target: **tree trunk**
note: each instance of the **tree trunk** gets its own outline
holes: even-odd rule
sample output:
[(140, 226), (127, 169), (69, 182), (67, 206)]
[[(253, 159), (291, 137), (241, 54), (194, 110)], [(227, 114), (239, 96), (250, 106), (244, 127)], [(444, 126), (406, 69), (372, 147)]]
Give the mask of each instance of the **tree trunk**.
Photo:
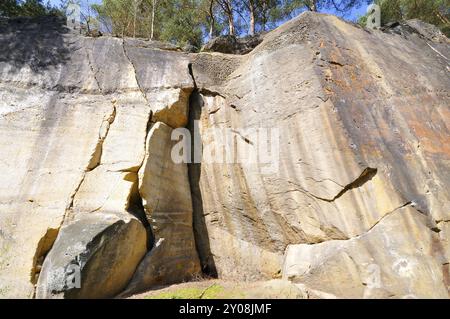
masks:
[(229, 29), (230, 35), (235, 35), (235, 30), (233, 12), (233, 8), (231, 0), (227, 0), (227, 7), (228, 11), (227, 13), (228, 17)]
[(228, 16), (229, 28), (229, 34), (231, 35), (235, 35), (235, 29), (233, 20), (233, 16), (231, 15)]
[(255, 8), (254, 4), (252, 0), (249, 1), (250, 20), (250, 28), (249, 33), (250, 35), (254, 35), (255, 33)]
[(435, 12), (437, 16), (443, 24), (448, 25), (450, 25), (450, 23), (448, 19), (438, 11)]
[(215, 0), (211, 0), (209, 10), (210, 22), (209, 39), (212, 39), (214, 35), (215, 21), (213, 9), (214, 3)]
[(151, 24), (151, 31), (150, 40), (153, 40), (154, 38), (154, 28), (155, 14), (157, 2), (157, 0), (153, 0), (152, 3), (152, 7)]
[(267, 5), (266, 1), (263, 2), (262, 13), (262, 30), (265, 31), (266, 31), (267, 17)]
[(136, 23), (137, 7), (137, 0), (134, 0), (133, 5), (134, 9), (133, 16), (133, 38), (137, 37), (136, 36)]

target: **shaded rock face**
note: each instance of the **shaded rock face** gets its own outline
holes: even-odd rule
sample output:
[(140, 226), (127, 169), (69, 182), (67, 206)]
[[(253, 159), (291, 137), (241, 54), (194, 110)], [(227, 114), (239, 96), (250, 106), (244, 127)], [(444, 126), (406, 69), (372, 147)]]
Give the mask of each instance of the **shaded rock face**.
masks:
[(406, 36), (411, 35), (411, 33), (415, 33), (424, 38), (428, 40), (440, 43), (444, 43), (448, 42), (447, 37), (441, 32), (439, 28), (433, 25), (429, 24), (417, 19), (412, 19), (402, 22), (393, 22), (388, 24), (384, 27), (382, 29), (384, 32)]
[[(333, 16), (306, 13), (267, 34), (259, 45), (246, 55), (213, 53), (187, 54), (167, 46), (138, 40), (82, 37), (50, 22), (34, 29), (30, 23), (17, 27), (8, 22), (0, 26), (0, 132), (0, 172), (0, 297), (109, 298), (125, 290), (128, 294), (162, 284), (188, 280), (204, 272), (224, 279), (253, 280), (283, 277), (316, 297), (392, 298), (415, 297), (449, 297), (450, 151), (448, 147), (450, 46), (448, 40), (406, 30), (400, 35), (360, 29)], [(223, 140), (213, 130), (229, 131), (232, 148), (257, 153), (261, 137), (254, 138), (251, 131), (262, 129), (271, 136), (276, 156), (271, 161), (241, 162), (235, 160), (212, 163), (206, 160), (210, 152), (223, 152)], [(174, 129), (186, 127), (202, 146), (199, 163), (175, 163), (170, 153), (177, 141), (173, 136)], [(78, 262), (82, 288), (67, 286), (68, 267)]]
[(207, 52), (215, 52), (231, 54), (246, 54), (252, 51), (255, 47), (261, 43), (264, 37), (265, 33), (262, 33), (251, 36), (251, 35), (240, 38), (233, 36), (229, 35), (216, 37), (207, 43), (202, 49), (202, 51)]

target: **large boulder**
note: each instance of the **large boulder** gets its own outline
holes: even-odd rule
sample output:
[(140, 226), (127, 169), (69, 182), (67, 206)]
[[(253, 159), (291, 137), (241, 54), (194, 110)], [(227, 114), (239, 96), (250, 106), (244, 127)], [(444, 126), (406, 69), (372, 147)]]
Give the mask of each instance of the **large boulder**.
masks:
[(36, 298), (111, 298), (121, 292), (127, 285), (140, 261), (147, 251), (147, 236), (145, 228), (138, 219), (130, 215), (125, 215), (98, 212), (82, 215), (68, 225), (61, 228), (59, 235), (45, 261), (37, 283)]

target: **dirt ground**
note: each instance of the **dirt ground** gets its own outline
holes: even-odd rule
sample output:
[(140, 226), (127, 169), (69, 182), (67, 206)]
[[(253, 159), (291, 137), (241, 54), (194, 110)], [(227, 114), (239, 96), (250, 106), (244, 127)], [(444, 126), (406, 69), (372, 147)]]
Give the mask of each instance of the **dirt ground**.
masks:
[(308, 293), (289, 282), (281, 280), (276, 280), (252, 282), (241, 282), (227, 281), (216, 279), (210, 279), (183, 283), (160, 287), (138, 294), (133, 295), (127, 298), (134, 299), (237, 299), (270, 299), (274, 298), (291, 299), (303, 299), (308, 298)]

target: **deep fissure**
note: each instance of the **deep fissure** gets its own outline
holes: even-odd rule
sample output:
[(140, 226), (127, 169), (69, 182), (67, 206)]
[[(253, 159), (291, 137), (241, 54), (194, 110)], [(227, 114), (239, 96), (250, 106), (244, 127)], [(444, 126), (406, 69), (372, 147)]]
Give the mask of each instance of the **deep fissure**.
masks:
[[(218, 274), (210, 248), (208, 232), (205, 220), (202, 195), (200, 187), (201, 163), (197, 163), (195, 157), (195, 152), (191, 152), (191, 157), (188, 166), (188, 176), (192, 201), (193, 215), (193, 228), (195, 245), (201, 266), (202, 273), (208, 277), (217, 278)], [(191, 150), (195, 150), (200, 145), (195, 145), (195, 141), (201, 141), (200, 131), (195, 128), (196, 122), (200, 120), (204, 104), (202, 96), (196, 84), (192, 63), (189, 63), (188, 68), (194, 84), (194, 89), (189, 98), (188, 113), (188, 123), (187, 127), (191, 134)]]

